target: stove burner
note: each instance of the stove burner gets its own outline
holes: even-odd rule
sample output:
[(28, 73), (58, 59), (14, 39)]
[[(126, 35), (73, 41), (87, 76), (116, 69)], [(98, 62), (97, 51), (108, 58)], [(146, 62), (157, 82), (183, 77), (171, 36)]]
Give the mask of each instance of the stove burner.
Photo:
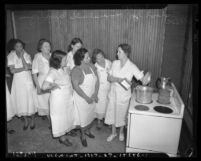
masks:
[(168, 107), (162, 106), (156, 106), (155, 105), (154, 110), (161, 113), (165, 113), (168, 114), (173, 112), (173, 110)]
[(148, 111), (149, 109), (149, 107), (142, 105), (137, 105), (136, 104), (135, 109), (142, 111)]

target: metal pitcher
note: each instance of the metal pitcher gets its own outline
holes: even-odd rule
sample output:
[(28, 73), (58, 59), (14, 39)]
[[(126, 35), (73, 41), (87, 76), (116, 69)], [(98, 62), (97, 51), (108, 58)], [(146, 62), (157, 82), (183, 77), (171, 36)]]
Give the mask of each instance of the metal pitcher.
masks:
[(157, 79), (156, 83), (156, 87), (159, 89), (166, 89), (170, 87), (171, 85), (171, 79), (169, 78), (161, 77)]

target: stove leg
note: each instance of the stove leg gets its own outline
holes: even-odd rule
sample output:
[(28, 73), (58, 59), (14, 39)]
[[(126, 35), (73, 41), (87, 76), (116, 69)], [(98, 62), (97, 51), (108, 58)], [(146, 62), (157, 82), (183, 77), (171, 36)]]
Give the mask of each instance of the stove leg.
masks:
[(175, 154), (166, 154), (170, 157), (179, 157), (179, 155)]

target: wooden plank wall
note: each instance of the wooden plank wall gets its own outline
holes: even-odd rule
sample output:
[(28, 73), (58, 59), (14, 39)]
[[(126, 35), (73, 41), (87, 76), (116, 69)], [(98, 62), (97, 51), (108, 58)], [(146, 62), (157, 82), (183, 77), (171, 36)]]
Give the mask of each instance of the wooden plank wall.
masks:
[(26, 43), (26, 51), (31, 55), (32, 59), (37, 52), (37, 44), (39, 40), (39, 39), (43, 38), (50, 39), (49, 19), (48, 12), (47, 10), (32, 10), (34, 11), (29, 10), (17, 11), (19, 10), (15, 11), (14, 12), (14, 18), (16, 30), (16, 37), (20, 39)]
[[(190, 30), (189, 28), (188, 35), (188, 40), (186, 45), (185, 46), (185, 57), (183, 67), (183, 77), (181, 83), (182, 81), (182, 86), (181, 93), (183, 100), (186, 105), (188, 104), (189, 94), (193, 94), (191, 93), (190, 92), (191, 88), (190, 90), (192, 75), (192, 26), (191, 24), (190, 26)], [(191, 111), (192, 113), (192, 109), (188, 109)], [(190, 21), (190, 24), (193, 22), (191, 21)], [(189, 108), (191, 107), (186, 107)]]
[(163, 54), (162, 72), (161, 74), (166, 77), (170, 77), (173, 82), (178, 90), (181, 95), (182, 84), (181, 81), (183, 76), (182, 73), (184, 68), (183, 64), (184, 52), (184, 48), (186, 39), (185, 34), (187, 30), (187, 26), (188, 10), (189, 5), (187, 4), (168, 4), (167, 11), (167, 16), (165, 28), (165, 39), (163, 49), (164, 47)]
[(131, 59), (141, 70), (148, 71), (152, 73), (153, 83), (160, 76), (161, 72), (161, 67), (163, 55), (163, 45), (165, 33), (166, 9), (158, 9), (136, 10), (126, 9), (128, 10), (120, 10), (114, 9), (116, 10), (49, 10), (50, 19), (50, 23), (51, 39), (54, 45), (54, 49), (61, 49), (67, 51), (67, 47), (70, 42), (72, 38), (77, 37), (82, 38), (84, 45), (89, 51), (90, 54), (94, 48), (100, 48), (106, 53), (106, 57), (111, 60), (115, 60), (117, 46), (121, 43), (127, 43), (131, 45), (132, 49)]

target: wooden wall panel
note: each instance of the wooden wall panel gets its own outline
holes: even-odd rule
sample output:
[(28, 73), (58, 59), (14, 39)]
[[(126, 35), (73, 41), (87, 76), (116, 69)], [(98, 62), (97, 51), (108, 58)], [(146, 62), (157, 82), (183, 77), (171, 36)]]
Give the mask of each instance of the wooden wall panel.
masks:
[(186, 33), (186, 42), (184, 47), (185, 47), (184, 51), (185, 55), (184, 54), (183, 71), (183, 75), (181, 83), (182, 84), (181, 95), (184, 102), (186, 106), (186, 107), (190, 112), (192, 115), (192, 106), (188, 106), (189, 102), (188, 104), (189, 99), (193, 99), (191, 98), (192, 92), (191, 90), (192, 86), (192, 53), (192, 18), (190, 13), (189, 18), (189, 24), (188, 29)]
[(147, 71), (151, 71), (153, 80), (154, 81), (160, 76), (161, 72), (161, 66), (163, 54), (163, 46), (165, 29), (166, 13), (166, 9), (158, 9), (136, 10), (126, 9), (128, 10), (120, 10), (117, 9), (113, 10), (50, 10), (51, 28), (51, 38), (54, 45), (54, 49), (61, 49), (67, 51), (67, 46), (70, 42), (72, 38), (76, 37), (80, 37), (83, 41), (85, 46), (89, 51), (90, 54), (94, 48), (100, 48), (106, 53), (106, 57), (111, 60), (115, 60), (117, 46), (121, 43), (127, 43), (131, 45), (132, 49), (132, 53), (130, 59), (142, 70)]
[(20, 39), (26, 43), (26, 50), (31, 56), (33, 58), (37, 51), (37, 44), (39, 40), (39, 39), (43, 38), (50, 39), (49, 17), (49, 16), (47, 11), (39, 10), (31, 11), (33, 10), (17, 10), (15, 11), (14, 12), (14, 18), (16, 30), (16, 37)]
[(162, 75), (166, 77), (170, 77), (175, 84), (177, 88), (179, 93), (181, 94), (182, 85), (181, 81), (183, 76), (182, 77), (183, 65), (183, 61), (185, 40), (185, 35), (187, 28), (188, 9), (189, 5), (187, 4), (169, 4), (167, 8), (167, 16), (165, 28), (166, 28), (165, 35), (164, 49), (163, 56), (162, 71)]

